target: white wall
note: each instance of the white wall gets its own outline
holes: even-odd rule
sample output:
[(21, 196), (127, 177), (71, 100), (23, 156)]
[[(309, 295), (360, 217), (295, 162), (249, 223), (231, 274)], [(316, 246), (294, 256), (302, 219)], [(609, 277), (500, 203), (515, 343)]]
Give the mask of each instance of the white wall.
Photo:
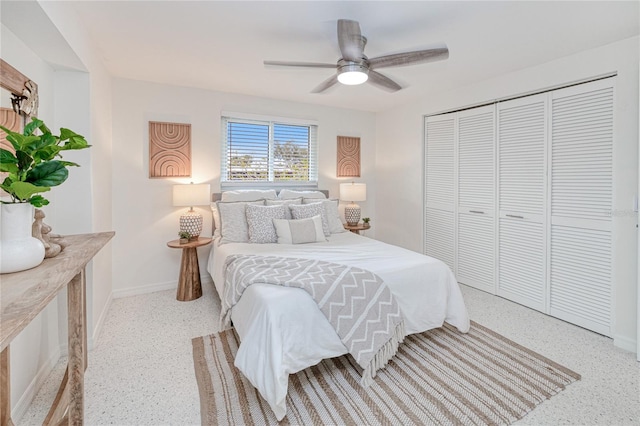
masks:
[[(92, 232), (113, 231), (112, 179), (113, 175), (112, 160), (112, 126), (111, 77), (100, 63), (90, 66), (90, 121), (91, 125), (90, 140), (92, 146), (89, 150), (91, 157), (91, 185), (90, 189), (93, 195), (91, 209), (92, 215)], [(92, 304), (91, 332), (90, 339), (97, 339), (101, 329), (111, 301), (113, 276), (112, 261), (112, 243), (110, 243), (97, 254), (91, 263), (92, 268), (92, 293), (88, 303)], [(97, 61), (92, 57), (92, 62)]]
[(614, 272), (615, 300), (615, 344), (630, 350), (635, 350), (636, 331), (637, 291), (636, 284), (638, 255), (636, 223), (637, 218), (631, 213), (633, 198), (638, 192), (638, 94), (639, 38), (635, 37), (601, 47), (451, 91), (431, 95), (428, 99), (378, 114), (376, 124), (376, 198), (385, 202), (378, 202), (376, 210), (377, 221), (376, 236), (382, 240), (422, 252), (423, 242), (423, 116), (454, 110), (570, 83), (613, 72), (617, 73), (615, 108), (616, 126), (614, 162), (615, 178), (614, 209), (615, 218), (614, 235), (616, 246)]
[[(64, 117), (60, 124), (84, 135), (92, 146), (87, 150), (71, 153), (84, 167), (71, 170), (69, 181), (65, 182), (62, 202), (57, 203), (55, 217), (56, 231), (62, 233), (78, 233), (112, 231), (112, 209), (111, 192), (112, 170), (111, 153), (112, 149), (111, 116), (111, 78), (91, 41), (86, 29), (69, 2), (39, 2), (39, 5), (67, 44), (66, 48), (70, 49), (84, 67), (84, 73), (65, 70), (77, 66), (73, 63), (59, 64), (62, 69), (58, 71), (56, 99), (62, 103), (60, 112)], [(111, 243), (97, 254), (87, 268), (87, 311), (89, 348), (100, 332), (102, 322), (111, 301), (112, 277)]]
[[(220, 192), (220, 123), (221, 111), (233, 111), (272, 116), (313, 119), (319, 122), (318, 140), (319, 152), (319, 187), (330, 191), (330, 197), (338, 198), (340, 180), (336, 179), (336, 151), (338, 135), (361, 137), (362, 177), (354, 180), (369, 183), (368, 201), (361, 203), (363, 215), (375, 217), (374, 165), (375, 161), (375, 114), (253, 97), (121, 79), (115, 79), (113, 85), (113, 223), (117, 236), (113, 244), (114, 296), (124, 296), (152, 290), (176, 288), (181, 251), (168, 248), (165, 243), (177, 238), (178, 220), (182, 209), (172, 207), (172, 185), (176, 183), (211, 183), (212, 192)], [(192, 179), (149, 179), (148, 174), (148, 121), (160, 121), (190, 123), (192, 134)], [(203, 280), (210, 279), (205, 270), (209, 247), (198, 249)], [(205, 218), (204, 236), (211, 233), (211, 215), (208, 207), (198, 207)]]

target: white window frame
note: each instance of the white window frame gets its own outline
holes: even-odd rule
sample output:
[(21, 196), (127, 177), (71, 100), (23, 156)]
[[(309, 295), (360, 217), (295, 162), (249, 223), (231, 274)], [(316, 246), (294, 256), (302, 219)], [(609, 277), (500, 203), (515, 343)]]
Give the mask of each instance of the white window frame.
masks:
[[(268, 116), (222, 111), (221, 116), (221, 170), (220, 180), (221, 190), (227, 190), (243, 188), (280, 188), (285, 187), (308, 188), (318, 189), (318, 122), (313, 120)], [(269, 167), (269, 181), (237, 181), (227, 180), (228, 155), (227, 124), (229, 121), (236, 122), (245, 122), (249, 124), (269, 125), (269, 159), (270, 165), (273, 160), (272, 152), (273, 150), (273, 125), (308, 126), (310, 131), (309, 156), (309, 180), (301, 181), (273, 181), (273, 168)]]

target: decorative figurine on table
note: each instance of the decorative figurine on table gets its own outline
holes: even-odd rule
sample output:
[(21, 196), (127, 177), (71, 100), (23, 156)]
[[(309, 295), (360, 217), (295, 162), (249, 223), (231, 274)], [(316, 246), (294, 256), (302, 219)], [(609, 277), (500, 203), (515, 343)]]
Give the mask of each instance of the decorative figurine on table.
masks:
[(43, 222), (45, 215), (43, 211), (39, 209), (35, 209), (34, 222), (32, 226), (32, 236), (40, 240), (43, 244), (45, 248), (45, 258), (51, 258), (57, 256), (67, 245), (63, 237), (57, 234), (51, 234), (51, 227)]

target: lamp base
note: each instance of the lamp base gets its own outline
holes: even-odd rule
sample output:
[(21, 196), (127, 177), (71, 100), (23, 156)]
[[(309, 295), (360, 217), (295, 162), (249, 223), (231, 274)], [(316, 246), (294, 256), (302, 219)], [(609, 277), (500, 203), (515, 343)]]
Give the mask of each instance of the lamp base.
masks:
[(354, 203), (348, 204), (345, 208), (345, 218), (348, 226), (355, 226), (359, 223), (361, 216), (361, 209), (359, 205)]
[(188, 232), (191, 236), (192, 240), (198, 238), (202, 230), (203, 224), (203, 217), (200, 213), (193, 211), (188, 211), (180, 216), (180, 232)]

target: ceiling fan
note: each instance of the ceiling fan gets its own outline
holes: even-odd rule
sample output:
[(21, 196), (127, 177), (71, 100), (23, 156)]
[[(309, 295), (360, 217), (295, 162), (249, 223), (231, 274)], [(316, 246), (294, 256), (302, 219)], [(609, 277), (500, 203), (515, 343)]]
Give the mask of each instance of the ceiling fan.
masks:
[(387, 55), (369, 59), (364, 53), (364, 48), (367, 42), (366, 37), (362, 36), (359, 23), (353, 20), (339, 19), (337, 25), (338, 41), (342, 56), (336, 64), (301, 62), (279, 61), (264, 61), (264, 65), (277, 66), (319, 68), (335, 68), (337, 73), (313, 89), (311, 93), (321, 93), (339, 82), (346, 85), (355, 85), (367, 82), (386, 90), (393, 92), (400, 90), (401, 86), (389, 78), (373, 69), (410, 65), (448, 59), (449, 53), (447, 46), (435, 48)]

